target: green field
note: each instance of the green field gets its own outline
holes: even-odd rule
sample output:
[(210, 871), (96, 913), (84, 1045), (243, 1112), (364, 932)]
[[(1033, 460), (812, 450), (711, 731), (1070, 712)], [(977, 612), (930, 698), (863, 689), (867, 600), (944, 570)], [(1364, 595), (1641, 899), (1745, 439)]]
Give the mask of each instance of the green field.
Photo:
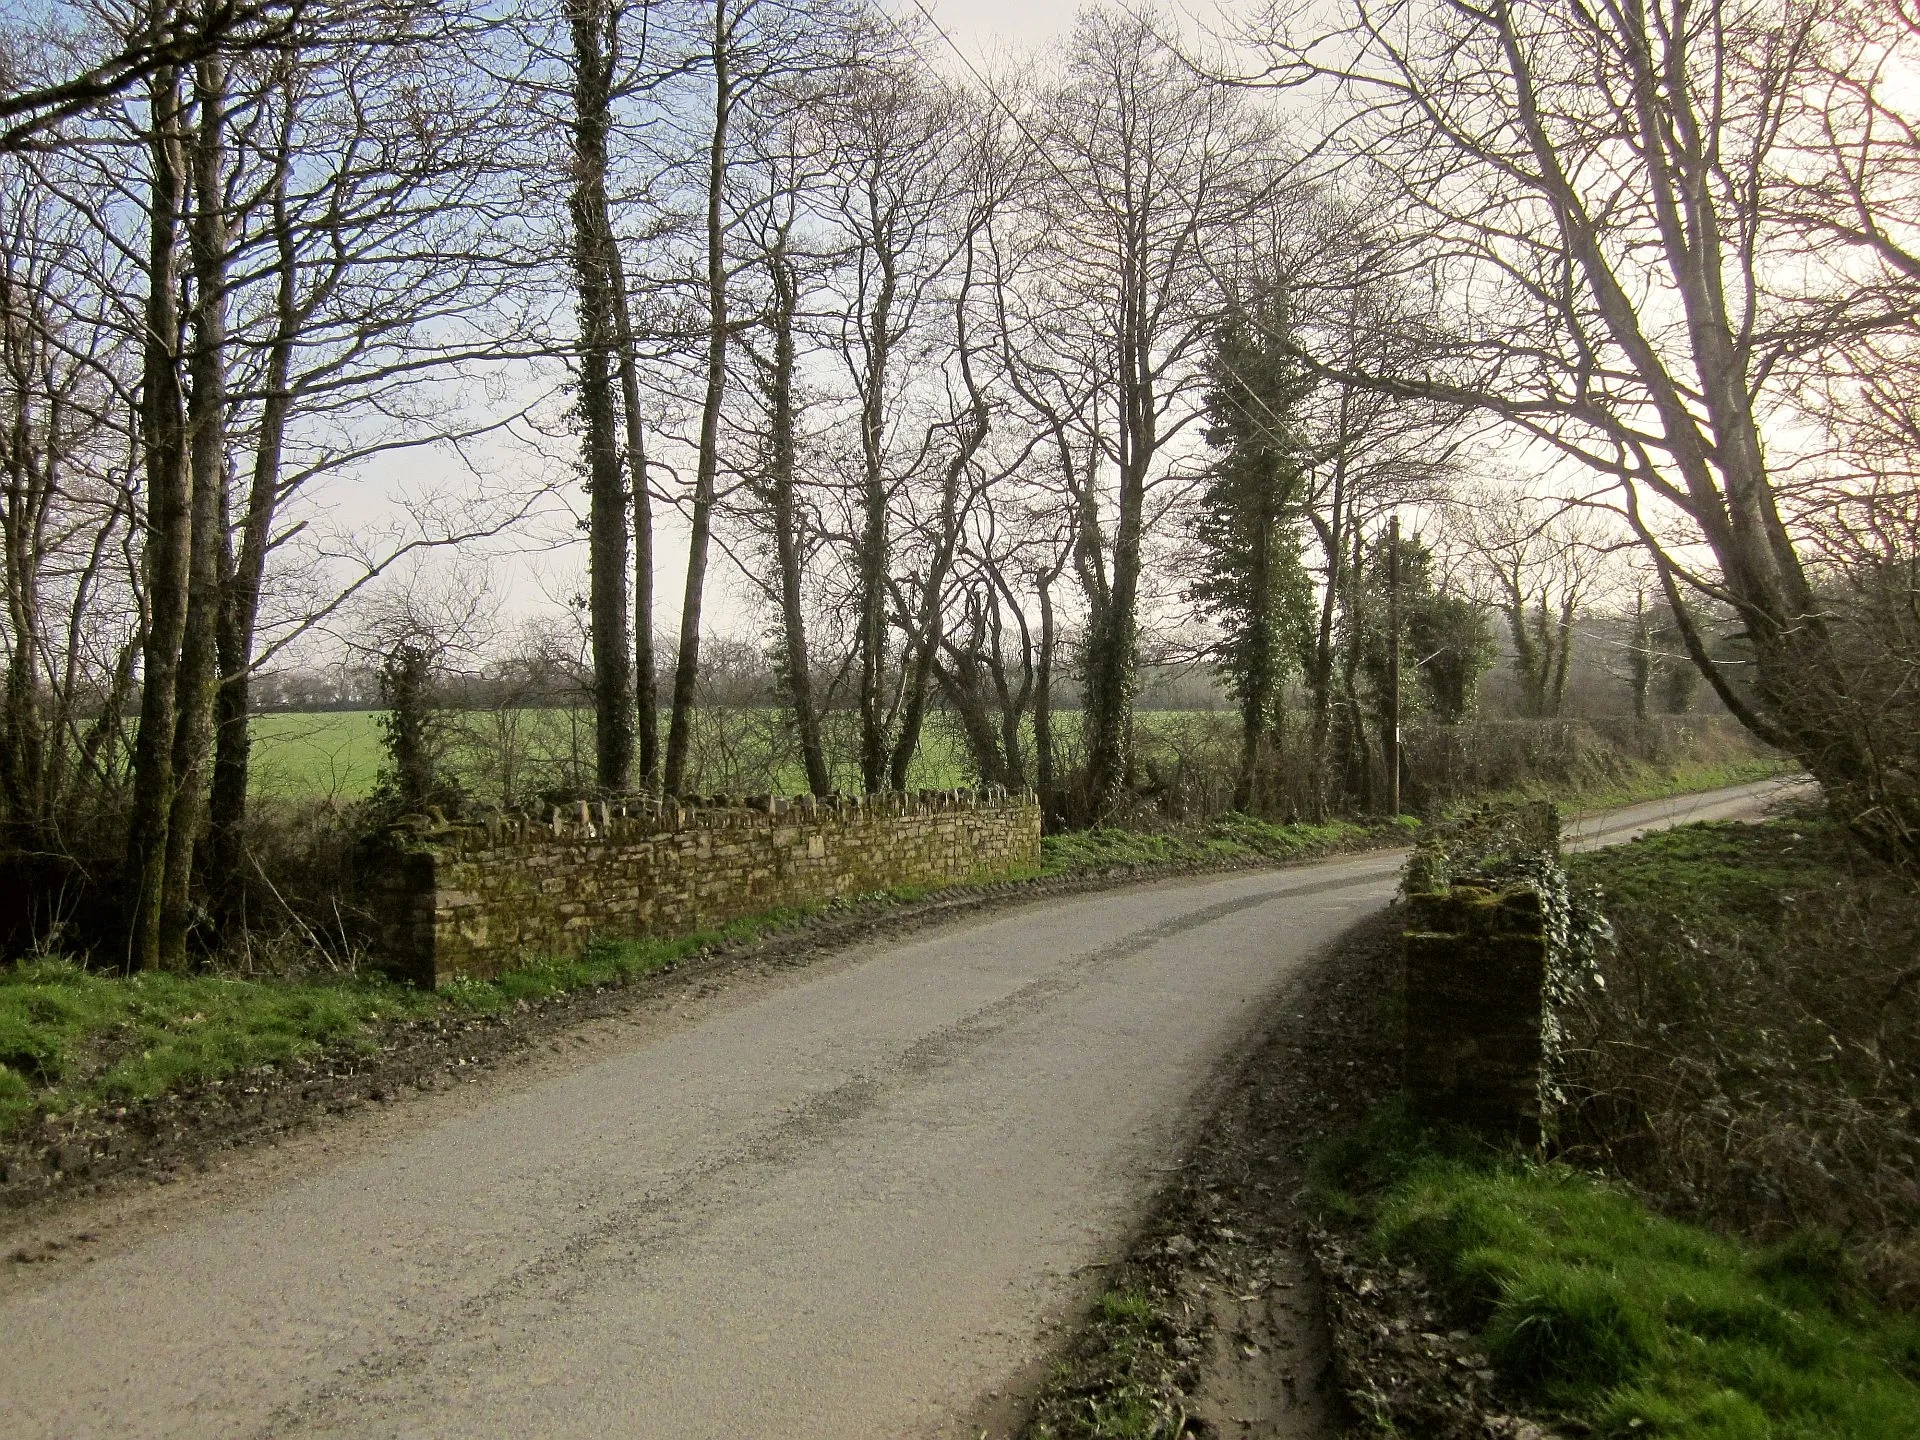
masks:
[[(1550, 798), (1576, 809), (1618, 805), (1662, 795), (1737, 783), (1782, 769), (1777, 758), (1757, 753), (1744, 735), (1711, 725), (1658, 763), (1624, 751), (1600, 734), (1534, 754), (1532, 743), (1516, 746), (1513, 721), (1462, 728), (1468, 755), (1480, 754), (1486, 763), (1471, 764), (1426, 802), (1434, 809), (1502, 790), (1513, 797)], [(524, 807), (548, 792), (578, 793), (592, 787), (593, 719), (589, 709), (527, 708), (454, 712), (444, 715), (447, 770), (477, 803)], [(265, 800), (351, 802), (372, 792), (383, 762), (380, 711), (266, 713), (253, 718), (253, 792)], [(798, 794), (807, 788), (784, 711), (772, 707), (720, 706), (695, 710), (685, 788), (692, 793)], [(1237, 719), (1230, 711), (1138, 711), (1135, 741), (1143, 787), (1179, 797), (1175, 815), (1206, 815), (1229, 807), (1238, 749)], [(938, 711), (928, 718), (906, 787), (944, 789), (975, 783), (965, 747), (950, 718)], [(823, 741), (836, 785), (843, 792), (859, 792), (857, 718), (844, 710), (823, 716)], [(1056, 742), (1063, 771), (1077, 765), (1078, 712), (1056, 715)]]
[(383, 758), (377, 711), (344, 711), (324, 713), (272, 713), (255, 716), (252, 722), (251, 784), (255, 794), (280, 798), (361, 798), (372, 789)]
[[(482, 801), (524, 800), (546, 789), (578, 790), (589, 783), (593, 761), (593, 721), (588, 710), (552, 708), (466, 712), (452, 719), (457, 732), (449, 753), (449, 769)], [(357, 800), (372, 792), (384, 759), (378, 711), (266, 713), (254, 717), (251, 780), (255, 795), (286, 800)], [(791, 757), (778, 711), (729, 709), (696, 716), (691, 753), (691, 790), (796, 794), (806, 788), (804, 769)], [(909, 775), (909, 788), (953, 788), (973, 781), (960, 744), (938, 724), (928, 726)], [(828, 754), (846, 758), (854, 752), (848, 716), (829, 716)], [(835, 767), (842, 790), (860, 790), (858, 773), (849, 762)]]

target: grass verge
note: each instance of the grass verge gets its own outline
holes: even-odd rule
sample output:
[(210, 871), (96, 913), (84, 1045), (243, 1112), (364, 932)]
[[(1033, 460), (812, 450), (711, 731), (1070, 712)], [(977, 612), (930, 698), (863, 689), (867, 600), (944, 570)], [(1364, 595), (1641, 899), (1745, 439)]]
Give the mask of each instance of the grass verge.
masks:
[(1201, 827), (1155, 833), (1100, 827), (1045, 837), (1039, 873), (1050, 876), (1099, 871), (1113, 867), (1203, 865), (1267, 860), (1283, 862), (1362, 848), (1409, 843), (1420, 822), (1408, 816), (1365, 824), (1340, 819), (1321, 824), (1279, 825), (1240, 814), (1226, 814)]
[(597, 943), (571, 959), (537, 959), (492, 981), (458, 981), (433, 993), (372, 976), (305, 982), (161, 974), (121, 977), (96, 974), (65, 960), (43, 958), (0, 970), (0, 1136), (38, 1115), (62, 1115), (139, 1100), (327, 1048), (372, 1052), (389, 1026), (436, 1015), (487, 1015), (560, 992), (631, 981), (720, 943), (754, 938), (795, 923), (793, 912), (772, 912), (717, 929), (671, 939)]
[(1468, 803), (1550, 800), (1572, 814), (1599, 811), (1687, 794), (1709, 791), (1789, 775), (1796, 769), (1795, 763), (1770, 753), (1709, 762), (1693, 762), (1664, 766), (1641, 762), (1607, 771), (1578, 784), (1524, 784)]
[(1605, 986), (1581, 993), (1562, 1015), (1567, 1034), (1561, 1143), (1566, 1157), (1628, 1180), (1667, 1213), (1771, 1243), (1815, 1224), (1841, 1234), (1878, 1288), (1905, 1308), (1920, 1310), (1920, 973), (1913, 942), (1920, 929), (1920, 892), (1909, 877), (1863, 853), (1832, 818), (1811, 810), (1756, 825), (1690, 825), (1566, 859), (1571, 878), (1598, 890), (1615, 938), (1599, 957)]
[(1489, 1152), (1418, 1129), (1396, 1105), (1321, 1152), (1313, 1169), (1315, 1191), (1332, 1211), (1364, 1222), (1372, 1246), (1390, 1262), (1418, 1265), (1437, 1282), (1460, 1318), (1477, 1330), (1504, 1383), (1525, 1400), (1605, 1436), (1668, 1436), (1683, 1440), (1862, 1440), (1920, 1433), (1920, 1323), (1875, 1307), (1840, 1248), (1805, 1235), (1768, 1248), (1753, 1248), (1653, 1213), (1633, 1197), (1588, 1174)]

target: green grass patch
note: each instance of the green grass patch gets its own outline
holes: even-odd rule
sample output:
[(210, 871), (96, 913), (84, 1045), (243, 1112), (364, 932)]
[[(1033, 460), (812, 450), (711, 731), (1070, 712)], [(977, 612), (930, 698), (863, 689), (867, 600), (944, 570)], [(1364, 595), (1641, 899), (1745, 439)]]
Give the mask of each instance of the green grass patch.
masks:
[(382, 1021), (420, 1015), (439, 1003), (430, 995), (376, 980), (333, 984), (281, 984), (219, 977), (148, 974), (127, 978), (96, 975), (62, 960), (39, 960), (0, 970), (0, 1134), (17, 1126), (40, 1107), (51, 1113), (147, 1098), (187, 1084), (285, 1060), (327, 1045), (367, 1042)]
[(1143, 1288), (1107, 1290), (1096, 1302), (1089, 1320), (1090, 1334), (1080, 1353), (1057, 1366), (1023, 1435), (1030, 1440), (1170, 1440), (1186, 1432), (1172, 1375), (1181, 1362), (1172, 1353), (1173, 1332), (1160, 1302)]
[(383, 738), (378, 723), (380, 711), (339, 711), (308, 713), (272, 712), (251, 718), (250, 784), (255, 795), (286, 800), (360, 800), (372, 791), (384, 759)]
[[(251, 785), (256, 796), (284, 801), (359, 800), (371, 793), (385, 759), (379, 711), (262, 712), (252, 718)], [(453, 735), (447, 762), (452, 775), (486, 803), (501, 799), (502, 763), (510, 756), (521, 797), (549, 787), (578, 787), (591, 772), (594, 740), (591, 710), (558, 706), (498, 711), (461, 711), (449, 716)], [(798, 794), (808, 789), (804, 768), (779, 739), (782, 723), (776, 711), (748, 708), (708, 712), (697, 717), (691, 777), (693, 788)], [(973, 783), (963, 746), (944, 727), (931, 727), (923, 736), (910, 765), (909, 788), (949, 789)], [(847, 767), (834, 778), (849, 793), (861, 788), (857, 771)]]
[(1322, 824), (1274, 824), (1240, 814), (1227, 814), (1205, 826), (1154, 833), (1102, 828), (1051, 835), (1043, 839), (1041, 873), (1051, 875), (1098, 871), (1119, 867), (1217, 863), (1235, 861), (1289, 861), (1375, 846), (1410, 843), (1420, 823), (1411, 817), (1365, 824), (1340, 819)]
[(1625, 915), (1684, 916), (1689, 926), (1718, 931), (1761, 925), (1776, 927), (1789, 915), (1795, 894), (1816, 886), (1829, 886), (1849, 869), (1849, 847), (1845, 833), (1822, 815), (1760, 823), (1702, 822), (1646, 834), (1629, 843), (1566, 856), (1569, 877), (1601, 889), (1611, 911)]
[(1752, 1248), (1652, 1213), (1635, 1198), (1585, 1173), (1493, 1154), (1421, 1131), (1396, 1107), (1321, 1153), (1314, 1166), (1315, 1190), (1336, 1210), (1368, 1219), (1372, 1244), (1391, 1261), (1420, 1265), (1478, 1332), (1505, 1381), (1526, 1397), (1606, 1436), (1668, 1436), (1696, 1440), (1864, 1440), (1920, 1434), (1920, 1323), (1873, 1307), (1837, 1246), (1805, 1238), (1768, 1249)]
[(1731, 759), (1660, 766), (1638, 761), (1579, 782), (1562, 784), (1528, 783), (1466, 803), (1550, 800), (1573, 814), (1600, 811), (1681, 795), (1699, 793), (1789, 775), (1797, 768), (1796, 763), (1770, 753)]

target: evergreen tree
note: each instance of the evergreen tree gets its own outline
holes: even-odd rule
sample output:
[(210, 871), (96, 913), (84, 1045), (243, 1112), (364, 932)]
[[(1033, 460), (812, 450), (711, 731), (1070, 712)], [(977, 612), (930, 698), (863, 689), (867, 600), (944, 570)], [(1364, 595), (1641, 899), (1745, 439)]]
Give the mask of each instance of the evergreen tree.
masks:
[[(1481, 676), (1495, 663), (1496, 651), (1489, 616), (1482, 605), (1446, 587), (1435, 572), (1433, 551), (1418, 533), (1403, 536), (1400, 545), (1401, 626), (1400, 707), (1402, 722), (1425, 715), (1446, 724), (1456, 724), (1472, 712)], [(1338, 749), (1351, 798), (1364, 807), (1374, 803), (1374, 755), (1366, 730), (1379, 737), (1389, 722), (1388, 633), (1390, 563), (1388, 534), (1382, 529), (1356, 558), (1358, 582), (1341, 597), (1340, 636), (1354, 662)]]
[(1473, 712), (1480, 678), (1493, 664), (1496, 652), (1489, 618), (1484, 608), (1468, 597), (1431, 584), (1406, 615), (1406, 643), (1412, 655), (1420, 691), (1428, 710), (1444, 724), (1457, 724)]
[(1285, 291), (1272, 282), (1249, 296), (1235, 296), (1220, 322), (1211, 356), (1205, 439), (1219, 454), (1206, 476), (1192, 532), (1199, 570), (1188, 597), (1211, 617), (1221, 632), (1214, 654), (1241, 712), (1242, 746), (1234, 805), (1241, 810), (1259, 809), (1281, 744), (1283, 686), (1310, 626), (1310, 587), (1301, 562), (1303, 474), (1297, 407), (1312, 386), (1286, 344), (1288, 321)]

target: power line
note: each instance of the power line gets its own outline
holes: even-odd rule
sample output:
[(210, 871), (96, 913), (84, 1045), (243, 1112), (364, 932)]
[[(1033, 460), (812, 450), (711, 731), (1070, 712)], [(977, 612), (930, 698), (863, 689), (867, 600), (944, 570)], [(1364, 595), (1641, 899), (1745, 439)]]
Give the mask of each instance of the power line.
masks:
[[(947, 45), (981, 89), (1003, 111), (1032, 149), (1047, 165), (1064, 185), (1073, 188), (1075, 181), (1058, 162), (1051, 152), (1029, 128), (1025, 120), (978, 68), (945, 28), (923, 0), (910, 0), (914, 7)], [(1277, 427), (1284, 427), (1286, 422), (1239, 370), (1216, 355), (1215, 360)], [(899, 36), (911, 45), (912, 39), (882, 4), (879, 11)], [(1284, 336), (1273, 336), (1269, 336), (1289, 344)]]

